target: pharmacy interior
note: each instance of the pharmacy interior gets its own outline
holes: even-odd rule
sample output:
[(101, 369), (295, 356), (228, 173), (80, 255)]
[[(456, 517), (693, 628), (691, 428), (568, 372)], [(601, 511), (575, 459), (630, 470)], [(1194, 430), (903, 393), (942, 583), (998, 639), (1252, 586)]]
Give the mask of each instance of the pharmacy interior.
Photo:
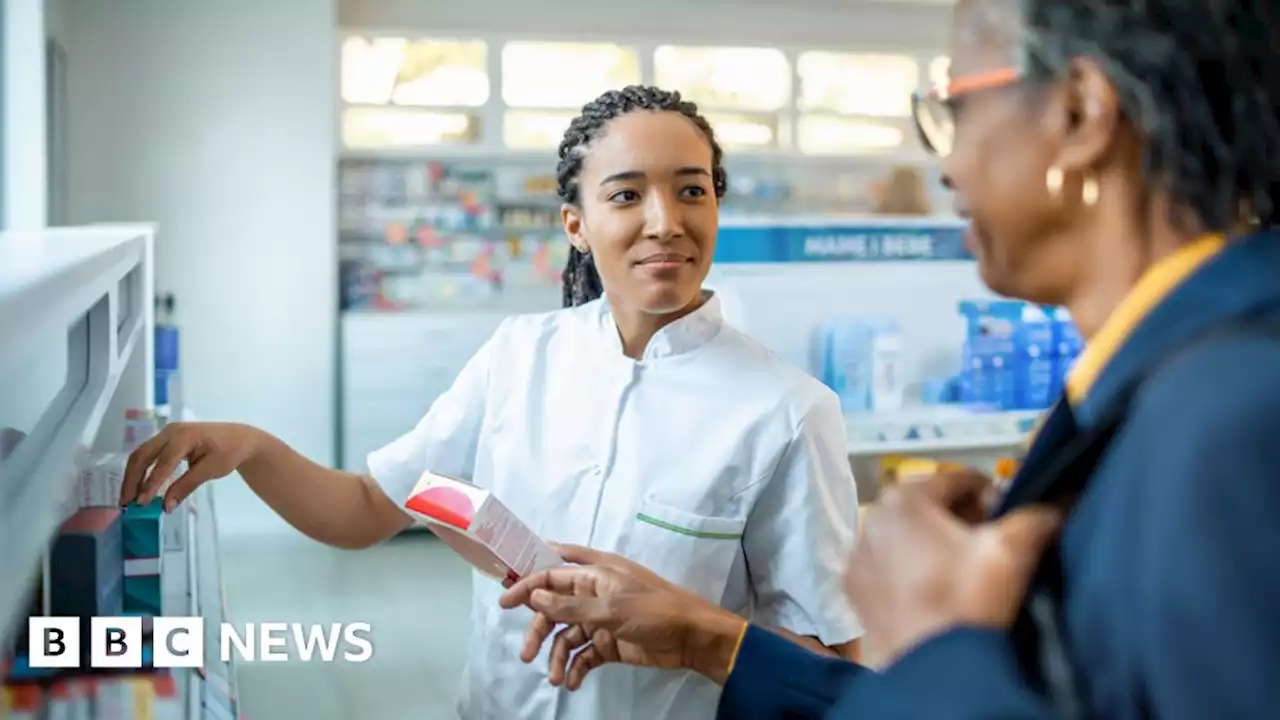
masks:
[[(567, 253), (555, 191), (555, 148), (575, 109), (606, 89), (642, 82), (680, 91), (707, 114), (727, 155), (730, 182), (710, 285), (721, 296), (728, 320), (834, 389), (846, 415), (849, 455), (866, 502), (882, 487), (954, 459), (1004, 472), (1081, 348), (1062, 310), (999, 300), (987, 293), (962, 242), (963, 228), (912, 130), (909, 93), (946, 75), (947, 60), (932, 47), (685, 41), (617, 33), (568, 38), (542, 33), (369, 30), (349, 26), (335, 39), (340, 97), (334, 197), (338, 266), (338, 463), (361, 472), (366, 454), (413, 426), (504, 316), (560, 306), (560, 275)], [(0, 422), (0, 566), (12, 582), (0, 582), (8, 718), (28, 718), (55, 706), (70, 717), (106, 717), (103, 707), (133, 707), (145, 695), (158, 718), (237, 717), (236, 669), (217, 655), (217, 626), (223, 610), (214, 504), (206, 492), (177, 514), (161, 514), (157, 505), (115, 507), (126, 453), (168, 420), (197, 417), (200, 408), (185, 408), (177, 339), (155, 297), (153, 246), (164, 230), (129, 226), (36, 232), (26, 247), (57, 240), (64, 250), (51, 255), (0, 244), (0, 325), (0, 377), (0, 397), (25, 399)], [(90, 682), (57, 682), (74, 671), (35, 667), (26, 653), (28, 616), (138, 616), (143, 633), (160, 614), (206, 617), (205, 667), (191, 670), (97, 672)], [(141, 645), (141, 665), (151, 665), (151, 647)]]

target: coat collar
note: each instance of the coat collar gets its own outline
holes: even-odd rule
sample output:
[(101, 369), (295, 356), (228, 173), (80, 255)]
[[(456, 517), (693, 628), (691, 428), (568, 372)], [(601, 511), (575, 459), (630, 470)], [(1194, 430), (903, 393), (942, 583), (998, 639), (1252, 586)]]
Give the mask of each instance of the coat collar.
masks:
[[(1142, 313), (1121, 306), (1118, 310), (1132, 315), (1130, 332), (1113, 331), (1115, 338), (1108, 357), (1100, 358), (1096, 368), (1085, 367), (1090, 382), (1077, 382), (1078, 397), (1073, 397), (1072, 410), (1078, 423), (1089, 425), (1128, 387), (1170, 351), (1207, 329), (1280, 306), (1280, 231), (1270, 230), (1226, 242), (1219, 251), (1206, 247), (1192, 248), (1180, 261), (1183, 266), (1166, 268), (1163, 275), (1168, 286), (1163, 293), (1153, 293), (1150, 284), (1146, 292), (1158, 295)], [(1126, 300), (1131, 308), (1143, 301), (1136, 293), (1133, 304)], [(1105, 325), (1099, 336), (1109, 331)]]

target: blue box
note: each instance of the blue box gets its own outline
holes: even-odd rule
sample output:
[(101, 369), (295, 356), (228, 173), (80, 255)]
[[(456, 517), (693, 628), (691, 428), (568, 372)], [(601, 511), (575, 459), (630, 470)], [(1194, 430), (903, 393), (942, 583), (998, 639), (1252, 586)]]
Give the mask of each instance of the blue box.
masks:
[(163, 527), (164, 517), (162, 499), (157, 499), (145, 505), (131, 504), (125, 509), (123, 519), (123, 610), (126, 615), (155, 616), (161, 614), (161, 565), (163, 546)]
[(1001, 410), (1038, 410), (1050, 406), (1060, 387), (1058, 380), (1061, 367), (1057, 360), (1062, 339), (1058, 324), (1056, 310), (1016, 300), (964, 301), (959, 304), (959, 311), (966, 321), (962, 402), (982, 405)]
[(121, 512), (116, 508), (96, 507), (81, 510), (65, 521), (54, 540), (50, 560), (50, 607), (52, 615), (81, 617), (87, 624), (90, 617), (118, 615), (123, 607), (122, 579), (123, 549)]
[(129, 575), (127, 569), (123, 584), (123, 614), (147, 617), (154, 617), (162, 614), (161, 599), (162, 595), (161, 584), (161, 577), (158, 567), (156, 572), (136, 575)]
[(1027, 304), (1015, 328), (1017, 392), (1015, 409), (1036, 410), (1047, 408), (1056, 396), (1055, 388), (1058, 366), (1057, 362), (1059, 331), (1053, 310), (1048, 310)]
[(145, 505), (131, 504), (125, 509), (123, 517), (123, 556), (125, 560), (152, 558), (159, 558), (162, 552), (163, 512), (163, 498), (158, 498)]
[(964, 369), (960, 376), (958, 401), (962, 404), (988, 410), (1010, 409), (1016, 404), (1017, 396), (1016, 369), (1011, 366), (1006, 355), (1002, 353), (991, 354), (967, 345), (964, 352), (965, 362)]

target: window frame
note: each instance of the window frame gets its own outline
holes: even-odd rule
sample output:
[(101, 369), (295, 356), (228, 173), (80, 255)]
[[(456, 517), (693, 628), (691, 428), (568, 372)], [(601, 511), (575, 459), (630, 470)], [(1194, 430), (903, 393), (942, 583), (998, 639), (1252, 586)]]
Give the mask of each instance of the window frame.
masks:
[(375, 149), (348, 148), (342, 140), (341, 113), (349, 105), (337, 96), (339, 121), (335, 130), (340, 157), (429, 157), (443, 159), (485, 157), (541, 159), (554, 156), (554, 146), (542, 150), (510, 149), (504, 143), (504, 121), (507, 110), (558, 111), (554, 108), (527, 108), (507, 105), (503, 98), (502, 49), (507, 42), (554, 42), (600, 44), (614, 44), (635, 49), (639, 55), (642, 84), (652, 84), (655, 79), (655, 52), (660, 46), (766, 48), (780, 50), (787, 61), (791, 77), (788, 100), (780, 111), (749, 111), (730, 107), (708, 106), (699, 108), (708, 114), (768, 120), (778, 129), (778, 147), (767, 150), (733, 150), (734, 159), (795, 159), (822, 162), (843, 162), (873, 160), (929, 165), (931, 158), (916, 142), (911, 119), (856, 115), (838, 115), (849, 119), (892, 126), (903, 132), (904, 146), (890, 150), (858, 153), (805, 154), (798, 149), (799, 119), (806, 114), (830, 116), (834, 113), (800, 110), (801, 79), (798, 68), (799, 55), (806, 52), (910, 56), (917, 64), (919, 88), (929, 83), (929, 64), (946, 53), (940, 48), (927, 49), (885, 45), (861, 44), (857, 47), (808, 44), (753, 42), (749, 40), (733, 42), (717, 38), (630, 36), (606, 33), (587, 37), (571, 33), (518, 33), (446, 28), (428, 30), (346, 27), (338, 29), (334, 41), (339, 61), (334, 71), (341, 82), (341, 46), (351, 36), (375, 37), (386, 36), (419, 39), (474, 39), (486, 42), (486, 66), (489, 77), (489, 100), (485, 105), (470, 109), (481, 121), (479, 140), (472, 145)]

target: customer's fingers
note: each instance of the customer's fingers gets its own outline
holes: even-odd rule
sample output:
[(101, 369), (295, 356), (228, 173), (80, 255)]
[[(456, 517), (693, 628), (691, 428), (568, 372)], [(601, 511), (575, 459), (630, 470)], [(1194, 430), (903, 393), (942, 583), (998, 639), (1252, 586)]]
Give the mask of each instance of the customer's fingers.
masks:
[(1003, 549), (1013, 561), (1015, 570), (1014, 581), (1021, 583), (1028, 581), (1040, 563), (1042, 554), (1061, 526), (1063, 517), (1060, 510), (1052, 506), (1032, 505), (1014, 511), (989, 526), (996, 534)]
[(552, 633), (556, 627), (556, 623), (542, 613), (535, 613), (534, 617), (526, 631), (520, 656), (522, 661), (526, 663), (532, 662), (537, 656), (546, 640)]
[(582, 625), (570, 625), (557, 633), (553, 642), (549, 660), (548, 679), (554, 685), (559, 685), (565, 681), (567, 669), (575, 651), (589, 642), (589, 635)]
[(574, 593), (576, 588), (590, 587), (593, 582), (592, 570), (588, 568), (565, 566), (550, 569), (530, 575), (518, 581), (500, 597), (499, 603), (502, 608), (509, 609), (529, 604), (531, 595), (536, 591), (541, 590), (556, 593)]
[(986, 518), (987, 502), (993, 489), (993, 482), (989, 477), (976, 469), (965, 468), (942, 471), (924, 480), (904, 484), (900, 490), (910, 493), (919, 493), (969, 523), (981, 522)]
[(554, 622), (566, 624), (585, 624), (612, 627), (622, 620), (617, 616), (615, 604), (606, 599), (592, 596), (572, 596), (556, 594), (547, 590), (539, 589), (531, 593), (528, 605), (532, 609), (545, 615)]
[(566, 686), (570, 691), (575, 691), (581, 688), (588, 673), (607, 662), (601, 648), (593, 643), (574, 656), (568, 670)]

